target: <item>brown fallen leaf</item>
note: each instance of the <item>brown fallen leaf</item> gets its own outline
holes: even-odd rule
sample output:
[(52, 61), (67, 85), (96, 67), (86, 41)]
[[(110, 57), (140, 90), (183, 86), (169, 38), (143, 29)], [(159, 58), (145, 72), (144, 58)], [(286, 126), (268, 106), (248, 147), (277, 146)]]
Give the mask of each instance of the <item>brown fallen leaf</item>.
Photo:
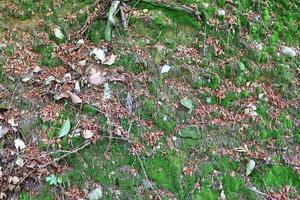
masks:
[(93, 74), (89, 77), (89, 82), (93, 85), (98, 86), (102, 84), (107, 81), (107, 77), (104, 76), (102, 72), (97, 72)]
[(68, 92), (69, 96), (70, 96), (73, 103), (75, 104), (79, 104), (83, 102), (81, 98), (76, 94), (71, 92)]
[(117, 74), (119, 75), (111, 76), (109, 77), (109, 81), (117, 81), (124, 82), (126, 77), (122, 74)]
[(62, 92), (53, 98), (57, 99), (55, 100), (59, 100), (64, 98), (68, 98), (70, 95), (66, 92)]
[(104, 65), (110, 65), (114, 64), (115, 60), (117, 57), (117, 56), (113, 54), (111, 55), (106, 57), (103, 62)]
[(4, 137), (5, 134), (9, 132), (10, 129), (8, 127), (4, 126), (5, 127), (0, 126), (0, 140), (3, 136)]

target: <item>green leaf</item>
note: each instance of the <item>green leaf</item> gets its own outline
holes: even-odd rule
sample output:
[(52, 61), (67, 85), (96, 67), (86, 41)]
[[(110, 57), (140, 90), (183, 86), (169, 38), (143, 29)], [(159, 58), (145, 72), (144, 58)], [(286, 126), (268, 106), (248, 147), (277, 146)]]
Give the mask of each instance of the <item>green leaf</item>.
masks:
[(255, 161), (254, 160), (250, 160), (247, 164), (246, 169), (246, 176), (250, 175), (251, 173), (254, 169), (255, 165)]
[(198, 126), (190, 125), (192, 126), (188, 126), (184, 128), (179, 132), (180, 136), (184, 138), (199, 139), (200, 135), (199, 129)]
[(46, 181), (50, 184), (48, 185), (57, 185), (57, 180), (56, 176), (52, 174), (51, 176), (46, 177)]
[(182, 105), (190, 110), (193, 110), (194, 108), (193, 101), (190, 99), (181, 99), (180, 102)]
[(59, 138), (66, 136), (69, 132), (71, 127), (70, 122), (70, 120), (69, 119), (65, 120), (65, 121), (62, 126), (59, 132)]

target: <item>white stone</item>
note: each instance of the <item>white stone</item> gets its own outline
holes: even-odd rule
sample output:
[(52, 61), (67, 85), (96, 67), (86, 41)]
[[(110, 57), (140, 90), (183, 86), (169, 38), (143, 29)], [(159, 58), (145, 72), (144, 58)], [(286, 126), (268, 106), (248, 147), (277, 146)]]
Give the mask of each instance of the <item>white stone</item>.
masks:
[(162, 67), (161, 72), (161, 74), (169, 72), (169, 71), (172, 67), (170, 65), (166, 64)]
[(292, 48), (284, 46), (283, 48), (282, 46), (281, 52), (282, 54), (290, 57), (295, 57), (296, 55), (296, 51)]
[(102, 189), (98, 187), (98, 188), (95, 189), (88, 194), (88, 199), (91, 200), (98, 200), (102, 198)]
[(16, 149), (21, 151), (25, 149), (26, 147), (25, 143), (20, 139), (19, 138), (14, 140), (14, 144)]
[(104, 62), (106, 55), (105, 57), (105, 53), (104, 50), (103, 50), (99, 48), (97, 48), (93, 49), (90, 53), (90, 56), (94, 56), (95, 60), (99, 61)]
[(225, 10), (221, 9), (219, 9), (218, 12), (218, 16), (225, 16), (226, 12), (225, 14)]
[(256, 50), (261, 51), (263, 48), (262, 44), (260, 43), (259, 43), (255, 45)]
[(17, 166), (22, 167), (24, 164), (24, 160), (23, 159), (19, 157), (18, 159), (17, 157), (17, 160), (15, 162)]
[(84, 130), (83, 132), (83, 136), (85, 139), (89, 139), (93, 137), (94, 134), (93, 131), (89, 130)]

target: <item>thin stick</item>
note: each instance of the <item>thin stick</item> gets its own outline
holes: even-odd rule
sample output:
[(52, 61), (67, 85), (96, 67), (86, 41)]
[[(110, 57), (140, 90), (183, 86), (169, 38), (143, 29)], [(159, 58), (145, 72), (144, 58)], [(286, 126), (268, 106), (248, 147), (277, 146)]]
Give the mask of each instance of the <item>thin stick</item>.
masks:
[(258, 191), (256, 187), (248, 187), (248, 189), (260, 195), (265, 196), (269, 196), (267, 194), (262, 192)]

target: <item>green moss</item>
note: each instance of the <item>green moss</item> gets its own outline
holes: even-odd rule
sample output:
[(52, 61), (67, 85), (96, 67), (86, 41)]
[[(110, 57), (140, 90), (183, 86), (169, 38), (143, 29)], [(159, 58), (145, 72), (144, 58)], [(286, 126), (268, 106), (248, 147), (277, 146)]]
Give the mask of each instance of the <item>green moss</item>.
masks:
[(119, 58), (118, 59), (114, 65), (115, 66), (119, 66), (123, 67), (126, 72), (134, 73), (138, 73), (142, 72), (142, 67), (137, 61), (137, 57), (132, 54), (130, 55), (124, 55)]
[(252, 180), (254, 184), (262, 189), (267, 190), (276, 190), (278, 191), (281, 187), (286, 186), (290, 186), (295, 188), (298, 192), (299, 194), (300, 190), (300, 179), (299, 175), (294, 172), (291, 168), (283, 166), (276, 166), (268, 167), (270, 166), (264, 167), (261, 171), (257, 171), (253, 173)]
[(158, 186), (171, 191), (177, 194), (177, 195), (181, 193), (182, 192), (180, 186), (180, 176), (183, 168), (184, 160), (184, 155), (179, 156), (177, 155), (169, 155), (165, 157), (165, 158), (157, 156), (153, 158), (154, 159), (149, 158), (145, 161), (145, 165), (146, 171), (147, 172), (150, 179), (155, 182)]
[(48, 66), (49, 68), (53, 68), (56, 66), (60, 65), (62, 62), (62, 61), (53, 55), (54, 47), (55, 46), (50, 45), (46, 45), (41, 42), (42, 41), (36, 40), (32, 48), (33, 50), (34, 51), (40, 54), (41, 54), (42, 58), (38, 61), (39, 65)]
[(93, 106), (88, 104), (84, 104), (81, 109), (82, 109), (83, 112), (92, 116), (94, 116), (98, 113), (98, 109), (97, 108)]
[(214, 189), (205, 188), (201, 188), (199, 192), (195, 192), (195, 194), (194, 194), (192, 199), (199, 200), (205, 199), (206, 200), (217, 200), (219, 196), (217, 192), (218, 191), (212, 190)]

